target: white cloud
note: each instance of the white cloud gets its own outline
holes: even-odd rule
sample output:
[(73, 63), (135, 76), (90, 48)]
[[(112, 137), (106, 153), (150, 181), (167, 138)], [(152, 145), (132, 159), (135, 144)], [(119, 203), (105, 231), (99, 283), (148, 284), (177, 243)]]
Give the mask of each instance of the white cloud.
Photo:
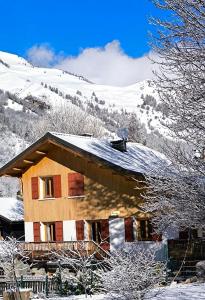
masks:
[(55, 56), (56, 56), (53, 50), (47, 45), (35, 45), (27, 51), (27, 56), (29, 60), (33, 65), (37, 66), (46, 67), (50, 67), (53, 63), (55, 60)]
[(113, 41), (107, 44), (103, 47), (89, 48), (83, 49), (78, 56), (70, 56), (64, 57), (60, 55), (56, 55), (48, 46), (33, 46), (28, 52), (28, 57), (35, 65), (37, 64), (43, 66), (54, 66), (61, 69), (81, 75), (96, 83), (110, 85), (124, 86), (129, 85), (141, 80), (153, 78), (153, 64), (149, 59), (147, 54), (141, 57), (135, 58), (128, 56), (121, 47), (119, 41)]

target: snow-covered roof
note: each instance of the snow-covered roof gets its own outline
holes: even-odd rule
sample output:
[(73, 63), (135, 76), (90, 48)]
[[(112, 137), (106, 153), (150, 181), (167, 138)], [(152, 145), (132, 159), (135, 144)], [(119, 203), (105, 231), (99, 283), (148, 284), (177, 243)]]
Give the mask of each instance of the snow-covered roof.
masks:
[(0, 216), (1, 216), (11, 221), (19, 221), (23, 220), (23, 202), (15, 198), (9, 197), (0, 197)]
[(107, 139), (97, 139), (97, 138), (74, 135), (52, 132), (49, 133), (65, 142), (83, 150), (107, 162), (117, 166), (125, 170), (143, 174), (147, 174), (153, 171), (157, 168), (164, 168), (168, 167), (170, 163), (166, 157), (161, 153), (157, 151), (151, 149), (138, 143), (127, 142), (127, 152), (122, 152), (111, 147), (111, 141)]
[(53, 132), (47, 132), (46, 134), (0, 169), (0, 176), (7, 175), (17, 177), (21, 177), (23, 172), (25, 172), (31, 165), (26, 163), (31, 160), (34, 164), (41, 160), (42, 156), (41, 154), (45, 152), (46, 156), (51, 150), (50, 145), (54, 144), (56, 146), (63, 147), (69, 151), (75, 152), (85, 157), (89, 157), (89, 159), (97, 161), (102, 164), (121, 172), (132, 174), (138, 174), (147, 175), (156, 171), (157, 170), (166, 170), (170, 163), (168, 159), (164, 155), (157, 151), (151, 149), (138, 143), (127, 142), (127, 152), (122, 152), (111, 147), (111, 141), (107, 138), (97, 138)]

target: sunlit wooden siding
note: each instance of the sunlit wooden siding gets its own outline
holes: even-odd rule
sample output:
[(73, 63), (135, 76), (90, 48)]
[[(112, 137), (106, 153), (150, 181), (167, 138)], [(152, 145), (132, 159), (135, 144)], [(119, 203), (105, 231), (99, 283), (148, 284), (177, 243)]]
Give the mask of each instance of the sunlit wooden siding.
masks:
[[(57, 147), (46, 157), (42, 158), (42, 160), (35, 165), (31, 166), (22, 176), (24, 205), (25, 213), (25, 221), (39, 222), (38, 221), (44, 222), (64, 220), (101, 219), (107, 219), (114, 211), (119, 211), (120, 216), (127, 216), (137, 212), (136, 203), (140, 202), (139, 192), (135, 188), (137, 184), (135, 180), (131, 180), (119, 173), (113, 171), (110, 167), (106, 167), (90, 159), (90, 161), (76, 154)], [(50, 200), (32, 200), (31, 189), (31, 177), (50, 176), (53, 175), (61, 175), (62, 193), (62, 197)], [(68, 197), (68, 172), (79, 172), (85, 176), (85, 197), (73, 198)]]

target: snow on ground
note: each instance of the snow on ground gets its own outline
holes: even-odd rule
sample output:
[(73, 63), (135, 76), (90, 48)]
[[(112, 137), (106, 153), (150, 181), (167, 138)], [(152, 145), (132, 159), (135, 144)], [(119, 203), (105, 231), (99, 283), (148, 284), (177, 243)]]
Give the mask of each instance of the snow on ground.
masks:
[[(164, 288), (159, 289), (153, 292), (148, 294), (145, 298), (145, 300), (205, 300), (205, 283), (196, 283), (194, 284), (172, 284), (171, 286)], [(99, 295), (87, 296), (87, 298), (83, 295), (74, 296), (62, 297), (58, 297), (46, 298), (48, 300), (86, 300), (84, 299), (91, 300), (109, 300), (113, 299), (111, 298), (106, 295), (101, 294)], [(45, 298), (35, 297), (32, 299), (40, 300), (44, 300)], [(118, 299), (120, 300), (120, 296)]]
[(204, 282), (203, 284), (195, 283), (197, 284), (174, 284), (165, 289), (159, 290), (156, 292), (156, 296), (150, 297), (150, 295), (145, 299), (149, 300), (147, 299), (156, 300), (200, 300), (205, 299), (205, 286)]
[[(179, 284), (175, 285), (172, 285), (166, 288), (161, 289), (156, 291), (152, 295), (150, 294), (144, 299), (149, 300), (204, 300), (205, 298), (205, 284)], [(79, 295), (81, 296), (72, 296), (64, 298), (52, 298), (50, 299), (61, 300), (86, 300), (84, 299), (91, 300), (108, 300), (112, 299), (105, 295), (93, 295), (92, 297), (88, 296), (87, 295), (87, 299), (84, 295)]]

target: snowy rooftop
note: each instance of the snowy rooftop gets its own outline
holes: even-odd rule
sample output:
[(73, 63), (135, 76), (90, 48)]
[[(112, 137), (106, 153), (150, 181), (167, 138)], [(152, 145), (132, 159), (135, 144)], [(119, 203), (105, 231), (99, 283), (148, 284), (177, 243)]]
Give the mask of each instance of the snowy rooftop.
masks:
[(127, 142), (127, 152), (122, 152), (111, 147), (111, 142), (107, 139), (97, 139), (92, 137), (88, 137), (66, 134), (58, 133), (54, 132), (50, 132), (50, 134), (65, 142), (89, 153), (107, 162), (124, 169), (125, 170), (129, 171), (143, 174), (147, 174), (155, 170), (168, 167), (170, 163), (164, 155), (157, 151), (151, 149), (138, 143)]
[(15, 198), (7, 197), (1, 197), (0, 200), (0, 216), (1, 216), (11, 221), (18, 221), (23, 220), (23, 203)]
[(46, 134), (0, 169), (0, 176), (7, 175), (17, 177), (21, 177), (23, 172), (31, 166), (25, 162), (29, 160), (37, 163), (42, 157), (41, 153), (39, 155), (37, 150), (39, 150), (49, 154), (51, 144), (62, 146), (66, 149), (73, 151), (91, 159), (95, 159), (101, 164), (103, 164), (118, 171), (130, 174), (141, 174), (146, 175), (155, 173), (158, 170), (167, 172), (169, 168), (170, 162), (164, 155), (157, 151), (151, 149), (138, 143), (127, 142), (127, 152), (122, 152), (111, 147), (111, 141), (107, 138), (102, 139), (77, 135), (73, 135), (53, 132), (47, 132)]

